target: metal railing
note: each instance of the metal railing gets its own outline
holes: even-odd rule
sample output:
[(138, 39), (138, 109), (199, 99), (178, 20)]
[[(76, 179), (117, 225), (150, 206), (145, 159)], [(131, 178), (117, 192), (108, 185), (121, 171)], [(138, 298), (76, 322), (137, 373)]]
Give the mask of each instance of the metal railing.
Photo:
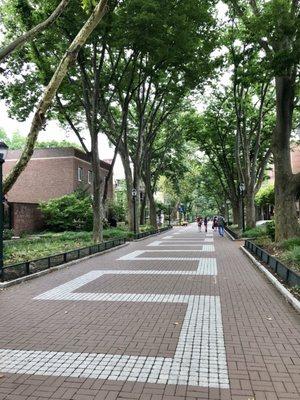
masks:
[[(91, 255), (99, 253), (123, 244), (130, 239), (123, 237), (88, 246), (41, 258), (28, 261), (24, 261), (16, 264), (4, 266), (1, 281), (9, 281), (29, 275), (61, 265)], [(161, 233), (172, 228), (168, 226), (160, 229), (143, 232), (135, 235), (134, 239), (138, 239), (149, 236), (154, 234)]]
[(102, 252), (117, 246), (124, 244), (126, 241), (126, 237), (122, 238), (116, 238), (116, 239), (92, 245), (45, 257), (28, 261), (21, 262), (13, 265), (4, 266), (3, 271), (2, 281), (9, 281), (51, 268), (60, 265), (64, 264), (71, 261), (80, 259), (87, 256)]
[(225, 231), (226, 231), (235, 239), (239, 239), (240, 237), (238, 234), (227, 226), (225, 227)]
[(151, 235), (161, 233), (166, 231), (172, 229), (172, 226), (168, 226), (166, 227), (161, 228), (157, 229), (154, 229), (149, 231), (141, 232), (137, 234), (134, 235), (134, 240), (137, 240)]
[(283, 282), (290, 286), (300, 286), (300, 275), (286, 266), (281, 262), (264, 250), (249, 240), (246, 240), (244, 247), (253, 254), (255, 255), (269, 267), (274, 273), (280, 277)]

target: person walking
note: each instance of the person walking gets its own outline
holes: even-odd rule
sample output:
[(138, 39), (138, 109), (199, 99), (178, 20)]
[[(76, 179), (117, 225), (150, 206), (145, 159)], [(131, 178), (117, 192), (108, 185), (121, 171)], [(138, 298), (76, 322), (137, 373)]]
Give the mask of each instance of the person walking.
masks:
[(207, 232), (208, 222), (208, 218), (207, 215), (204, 219), (204, 224), (206, 234)]
[(223, 216), (219, 216), (218, 219), (218, 225), (219, 235), (223, 237), (224, 235), (225, 222), (225, 218), (224, 220)]
[(200, 233), (202, 229), (202, 225), (203, 221), (201, 217), (199, 217), (198, 222), (198, 230)]
[(216, 215), (213, 219), (212, 229), (215, 231), (217, 230), (218, 226), (218, 219)]

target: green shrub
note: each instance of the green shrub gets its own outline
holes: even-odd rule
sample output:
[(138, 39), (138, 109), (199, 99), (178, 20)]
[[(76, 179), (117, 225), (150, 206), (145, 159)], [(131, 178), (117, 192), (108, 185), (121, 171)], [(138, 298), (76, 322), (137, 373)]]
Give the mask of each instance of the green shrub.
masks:
[(287, 261), (290, 261), (296, 264), (300, 269), (300, 246), (295, 246), (292, 250), (288, 251), (285, 253), (285, 257)]
[(271, 221), (266, 224), (266, 232), (269, 237), (274, 241), (275, 241), (275, 221)]
[(260, 226), (262, 227), (258, 227), (250, 229), (245, 230), (245, 232), (243, 234), (244, 237), (250, 238), (254, 238), (259, 237), (266, 236), (266, 230), (264, 226)]
[(12, 238), (14, 235), (14, 233), (12, 229), (4, 229), (3, 232), (3, 238), (4, 240), (8, 240), (12, 239)]
[(300, 246), (300, 237), (295, 237), (286, 240), (280, 243), (280, 246), (282, 249), (289, 250), (293, 249), (296, 246)]
[(117, 201), (112, 200), (108, 200), (107, 203), (107, 208), (108, 220), (112, 219), (110, 218), (114, 218), (118, 221), (125, 221), (126, 213), (126, 211), (122, 203)]
[(59, 198), (50, 200), (48, 202), (40, 204), (40, 208), (45, 218), (46, 226), (53, 231), (80, 230), (85, 230), (87, 231), (92, 229), (93, 214), (92, 207), (92, 201), (90, 195), (80, 190), (68, 195), (63, 196)]

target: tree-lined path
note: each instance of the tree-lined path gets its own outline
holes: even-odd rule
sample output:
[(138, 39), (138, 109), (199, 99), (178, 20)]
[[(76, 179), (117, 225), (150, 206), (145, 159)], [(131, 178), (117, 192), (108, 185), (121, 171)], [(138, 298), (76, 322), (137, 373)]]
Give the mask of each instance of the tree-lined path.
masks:
[(77, 400), (116, 399), (263, 399), (300, 399), (300, 349), (299, 316), (251, 264), (232, 241), (220, 237), (209, 228), (208, 234), (197, 232), (197, 227), (193, 225), (187, 228), (179, 228), (147, 240), (133, 243), (116, 251), (81, 262), (73, 266), (1, 292), (0, 371), (0, 399), (14, 400), (61, 399)]

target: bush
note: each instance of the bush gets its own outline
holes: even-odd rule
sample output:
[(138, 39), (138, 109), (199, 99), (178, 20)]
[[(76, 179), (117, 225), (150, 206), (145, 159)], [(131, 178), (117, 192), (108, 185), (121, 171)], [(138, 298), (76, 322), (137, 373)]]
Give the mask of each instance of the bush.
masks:
[(112, 219), (110, 218), (114, 218), (118, 221), (125, 221), (126, 212), (124, 207), (122, 203), (112, 200), (108, 200), (107, 202), (107, 206), (108, 220)]
[(275, 241), (275, 221), (271, 221), (266, 224), (266, 232), (269, 237), (274, 241)]
[(299, 269), (300, 267), (300, 246), (295, 246), (292, 250), (288, 251), (285, 253), (285, 257), (287, 261), (290, 261), (298, 265)]
[(258, 227), (246, 230), (245, 231), (243, 234), (243, 237), (252, 238), (261, 237), (266, 236), (266, 230), (264, 226), (260, 226), (262, 227)]
[(77, 191), (71, 194), (55, 199), (49, 200), (48, 202), (40, 204), (40, 208), (45, 218), (47, 227), (53, 231), (80, 230), (86, 230), (88, 231), (92, 229), (93, 216), (92, 205), (92, 201), (90, 195), (82, 191)]
[(12, 238), (14, 235), (14, 233), (12, 229), (4, 229), (3, 232), (3, 238), (4, 240), (8, 240), (12, 239)]
[(288, 250), (290, 250), (297, 246), (300, 246), (300, 237), (295, 237), (286, 240), (280, 243), (280, 247), (283, 249)]

